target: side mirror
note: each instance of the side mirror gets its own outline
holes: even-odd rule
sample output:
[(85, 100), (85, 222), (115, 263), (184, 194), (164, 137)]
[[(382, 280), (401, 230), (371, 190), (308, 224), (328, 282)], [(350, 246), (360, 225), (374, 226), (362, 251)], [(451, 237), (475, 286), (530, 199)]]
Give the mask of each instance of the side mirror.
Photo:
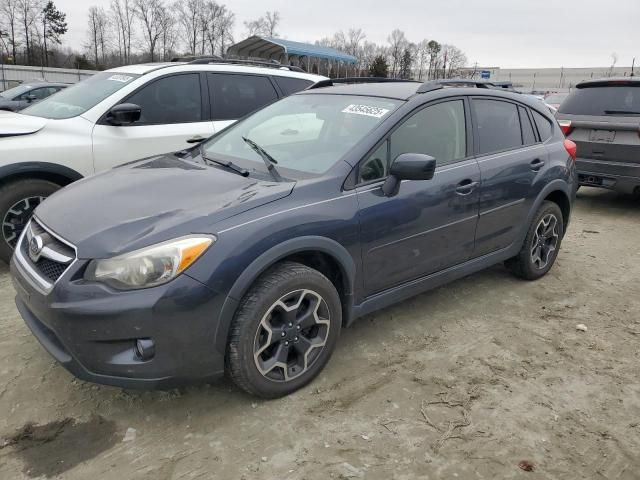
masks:
[(27, 96), (27, 100), (30, 104), (31, 103), (37, 99), (36, 95), (31, 94)]
[(392, 164), (390, 170), (389, 176), (382, 187), (383, 193), (387, 196), (391, 196), (397, 194), (400, 184), (402, 180), (428, 180), (432, 179), (435, 173), (436, 165), (436, 159), (428, 155), (412, 153), (406, 153), (398, 156)]
[(128, 103), (113, 106), (106, 116), (106, 120), (110, 125), (119, 126), (129, 125), (139, 120), (141, 116), (141, 107), (137, 105)]

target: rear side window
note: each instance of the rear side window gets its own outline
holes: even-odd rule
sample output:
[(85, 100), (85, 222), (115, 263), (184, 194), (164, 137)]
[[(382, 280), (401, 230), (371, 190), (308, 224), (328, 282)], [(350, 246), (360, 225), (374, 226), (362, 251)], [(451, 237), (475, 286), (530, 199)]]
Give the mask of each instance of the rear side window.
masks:
[(524, 145), (532, 145), (536, 143), (536, 139), (533, 127), (530, 120), (528, 115), (526, 109), (522, 107), (517, 107), (519, 108), (521, 127), (522, 125), (522, 136)]
[(170, 124), (198, 122), (202, 121), (202, 105), (200, 91), (200, 83), (199, 74), (182, 74), (161, 78), (143, 87), (137, 92), (121, 103), (132, 103), (141, 107), (141, 119), (134, 125), (147, 124)]
[(273, 78), (285, 96), (287, 96), (305, 89), (313, 84), (313, 82), (309, 80), (287, 77), (273, 76)]
[(577, 89), (568, 96), (560, 107), (559, 113), (578, 115), (599, 116), (605, 116), (609, 115), (618, 116), (623, 116), (627, 115), (632, 116), (640, 115), (640, 82), (637, 82), (637, 86), (624, 85), (612, 86), (605, 86), (582, 88)]
[(277, 99), (277, 93), (268, 77), (251, 75), (231, 74), (216, 74), (208, 74), (209, 91), (212, 103), (212, 120), (236, 120), (272, 102)]
[(553, 132), (551, 123), (546, 117), (534, 110), (532, 110), (533, 115), (540, 137), (543, 142), (547, 140), (551, 137)]
[(518, 107), (512, 103), (497, 100), (475, 99), (473, 101), (476, 117), (478, 134), (479, 154), (487, 154), (506, 150), (522, 146), (522, 136), (518, 111)]

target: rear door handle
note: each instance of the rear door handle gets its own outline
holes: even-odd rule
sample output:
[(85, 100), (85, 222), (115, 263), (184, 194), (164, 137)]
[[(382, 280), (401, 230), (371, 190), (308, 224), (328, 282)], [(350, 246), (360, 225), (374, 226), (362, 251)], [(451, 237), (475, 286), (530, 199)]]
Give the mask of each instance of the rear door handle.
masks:
[(530, 163), (532, 171), (539, 171), (545, 164), (545, 162), (543, 160), (539, 159), (535, 159)]
[(207, 139), (196, 134), (196, 136), (190, 138), (185, 141), (190, 144), (200, 143), (205, 140)]
[(480, 183), (471, 179), (465, 179), (458, 184), (456, 188), (456, 192), (461, 195), (468, 195), (474, 191), (479, 184)]

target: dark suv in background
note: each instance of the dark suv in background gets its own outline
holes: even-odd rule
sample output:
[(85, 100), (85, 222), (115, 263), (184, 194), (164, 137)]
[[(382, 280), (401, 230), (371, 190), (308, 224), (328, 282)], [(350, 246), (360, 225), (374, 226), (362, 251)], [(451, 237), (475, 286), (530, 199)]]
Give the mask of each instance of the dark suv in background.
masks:
[(488, 88), (449, 88), (445, 82), (412, 83), (396, 82), (335, 86), (328, 80), (257, 111), (193, 149), (140, 160), (71, 185), (41, 204), (18, 242), (10, 268), (16, 284), (18, 309), (35, 336), (58, 361), (82, 379), (119, 386), (166, 386), (187, 381), (202, 381), (225, 372), (244, 390), (265, 397), (280, 397), (305, 385), (319, 373), (331, 355), (343, 325), (348, 325), (356, 318), (442, 284), (504, 261), (516, 276), (535, 281), (552, 269), (569, 221), (576, 188), (574, 144), (565, 139), (553, 117), (541, 102), (516, 93)]
[(561, 105), (556, 116), (565, 136), (577, 144), (577, 164), (580, 185), (608, 188), (623, 193), (640, 194), (640, 78), (608, 78), (581, 82)]

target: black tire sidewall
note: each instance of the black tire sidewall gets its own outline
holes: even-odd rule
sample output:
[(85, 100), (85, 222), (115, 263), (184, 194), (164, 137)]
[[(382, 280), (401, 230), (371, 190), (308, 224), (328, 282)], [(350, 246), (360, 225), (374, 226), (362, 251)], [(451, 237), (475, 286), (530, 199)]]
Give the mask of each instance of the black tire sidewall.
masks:
[[(48, 181), (36, 179), (30, 180), (22, 180), (7, 184), (0, 188), (0, 221), (4, 220), (6, 214), (11, 207), (21, 200), (27, 198), (37, 196), (48, 197), (62, 187)], [(11, 246), (7, 243), (4, 237), (4, 233), (0, 231), (0, 259), (8, 263), (13, 253)]]
[[(562, 241), (564, 236), (564, 221), (561, 209), (555, 203), (546, 201), (541, 206), (532, 223), (528, 232), (522, 252), (519, 260), (524, 268), (524, 274), (529, 279), (535, 279), (540, 278), (547, 274), (554, 265), (560, 250)], [(552, 214), (557, 218), (559, 231), (559, 237), (555, 252), (553, 252), (553, 257), (544, 268), (540, 269), (535, 266), (531, 258), (531, 253), (532, 243), (535, 236), (535, 232), (541, 220), (548, 214)]]
[[(237, 336), (231, 339), (228, 350), (235, 353), (227, 357), (232, 379), (242, 388), (250, 393), (266, 398), (277, 398), (291, 393), (305, 386), (320, 373), (330, 358), (339, 337), (342, 321), (340, 298), (332, 283), (319, 272), (300, 264), (284, 263), (279, 267), (263, 275), (245, 297), (234, 320)], [(325, 347), (310, 368), (300, 376), (287, 382), (275, 382), (264, 377), (254, 363), (254, 341), (258, 326), (265, 312), (279, 299), (287, 293), (305, 288), (317, 292), (327, 304), (330, 314), (330, 324), (329, 333)], [(278, 275), (283, 268), (291, 268), (294, 273), (280, 283)]]

